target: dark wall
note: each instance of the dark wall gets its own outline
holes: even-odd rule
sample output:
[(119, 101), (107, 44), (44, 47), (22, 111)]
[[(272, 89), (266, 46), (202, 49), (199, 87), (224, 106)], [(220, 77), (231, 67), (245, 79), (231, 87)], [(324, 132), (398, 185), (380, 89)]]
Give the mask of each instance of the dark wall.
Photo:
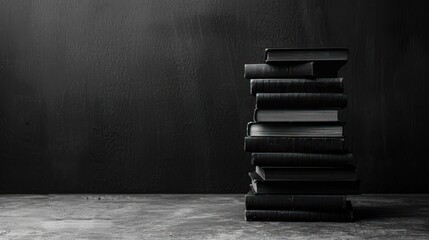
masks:
[(243, 77), (243, 64), (262, 62), (264, 47), (348, 47), (351, 52), (350, 61), (340, 73), (345, 77), (349, 103), (345, 112), (348, 130), (348, 141), (359, 164), (363, 192), (428, 192), (429, 162), (426, 152), (429, 123), (428, 102), (429, 80), (426, 71), (429, 65), (429, 32), (428, 1), (345, 1), (339, 0), (309, 1), (232, 1), (224, 0), (184, 1), (137, 0), (125, 1), (26, 0), (22, 1), (0, 1), (0, 85), (1, 97), (0, 120), (1, 144), (0, 193), (89, 192), (154, 192), (174, 193), (179, 192), (230, 193), (245, 192), (248, 188), (247, 172), (251, 169), (249, 156), (242, 151), (246, 123), (252, 119), (254, 100), (249, 94), (248, 82)]

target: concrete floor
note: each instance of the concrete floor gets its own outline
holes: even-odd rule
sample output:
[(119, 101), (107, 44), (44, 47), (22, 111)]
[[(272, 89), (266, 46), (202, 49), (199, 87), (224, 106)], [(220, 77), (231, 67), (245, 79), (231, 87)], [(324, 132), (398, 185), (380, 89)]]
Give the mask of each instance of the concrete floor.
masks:
[(243, 216), (244, 207), (243, 194), (239, 195), (44, 195), (0, 195), (0, 239), (190, 239), (356, 239), (429, 239), (429, 195), (367, 195), (350, 197), (353, 203), (358, 220), (353, 223), (301, 223), (279, 222), (245, 222)]

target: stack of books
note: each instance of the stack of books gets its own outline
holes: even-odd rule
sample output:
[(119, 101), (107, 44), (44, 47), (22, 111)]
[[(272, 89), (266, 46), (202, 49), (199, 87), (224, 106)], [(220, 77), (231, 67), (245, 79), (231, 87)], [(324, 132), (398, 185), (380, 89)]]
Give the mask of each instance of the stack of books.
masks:
[(250, 172), (251, 190), (245, 195), (245, 219), (249, 221), (353, 221), (353, 212), (351, 204), (345, 195), (359, 193), (359, 181), (356, 176), (351, 154), (345, 147), (344, 123), (339, 120), (339, 111), (347, 106), (347, 97), (344, 93), (343, 78), (338, 77), (338, 71), (348, 60), (349, 53), (347, 49), (332, 48), (328, 49), (265, 49), (265, 64), (246, 64), (244, 71), (245, 78), (250, 80), (250, 93), (257, 98), (253, 122), (248, 123), (245, 141), (245, 152), (251, 152), (251, 164), (255, 166), (255, 172)]

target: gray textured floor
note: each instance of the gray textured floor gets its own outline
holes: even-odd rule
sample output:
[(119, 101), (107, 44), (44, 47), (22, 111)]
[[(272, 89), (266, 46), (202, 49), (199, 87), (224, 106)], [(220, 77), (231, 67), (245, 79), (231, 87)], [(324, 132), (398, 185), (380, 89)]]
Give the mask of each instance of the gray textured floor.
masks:
[(0, 239), (157, 239), (283, 239), (287, 238), (302, 239), (429, 239), (429, 195), (391, 195), (383, 196), (371, 195), (350, 197), (354, 205), (358, 219), (355, 223), (321, 223), (249, 222), (243, 221), (243, 195), (50, 195), (46, 196), (32, 195), (0, 195)]

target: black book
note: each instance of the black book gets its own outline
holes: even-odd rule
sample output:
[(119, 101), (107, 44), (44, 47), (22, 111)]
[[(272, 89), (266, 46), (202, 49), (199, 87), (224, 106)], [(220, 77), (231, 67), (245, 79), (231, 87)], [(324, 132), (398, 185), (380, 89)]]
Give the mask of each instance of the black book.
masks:
[(246, 210), (294, 210), (317, 211), (338, 211), (346, 209), (346, 195), (256, 195), (250, 190), (245, 196), (245, 204)]
[(339, 109), (255, 109), (254, 114), (254, 121), (259, 122), (332, 122), (339, 121)]
[(311, 61), (326, 62), (331, 62), (337, 64), (343, 64), (348, 61), (349, 53), (348, 49), (342, 48), (318, 48), (298, 49), (276, 48), (266, 48), (265, 51), (265, 63), (292, 62), (307, 62)]
[(342, 108), (346, 107), (347, 103), (347, 97), (345, 94), (333, 93), (257, 93), (256, 96), (256, 108), (264, 109), (299, 108), (301, 109), (306, 108), (325, 108), (329, 109), (334, 108)]
[(244, 148), (245, 152), (280, 152), (313, 153), (328, 153), (332, 154), (343, 153), (347, 152), (345, 148), (344, 138), (320, 138), (298, 137), (245, 137)]
[(310, 180), (314, 181), (335, 180), (352, 180), (356, 179), (355, 168), (351, 166), (343, 168), (331, 167), (274, 167), (256, 166), (256, 172), (262, 179), (267, 180)]
[(359, 181), (355, 179), (353, 180), (265, 180), (261, 178), (258, 174), (254, 172), (250, 172), (249, 175), (251, 179), (251, 186), (255, 194), (272, 194), (270, 195), (278, 194), (282, 194), (287, 195), (291, 194), (296, 195), (336, 195), (359, 194)]
[(281, 65), (259, 64), (244, 64), (244, 77), (248, 79), (257, 78), (278, 78), (301, 77), (308, 77), (313, 78), (316, 76), (314, 64), (313, 62), (308, 62), (304, 63), (293, 64)]
[(291, 221), (298, 222), (296, 221), (311, 222), (349, 222), (353, 221), (353, 211), (351, 203), (348, 200), (346, 210), (338, 211), (310, 211), (288, 210), (245, 210), (245, 220), (250, 221)]
[(323, 64), (312, 62), (305, 62), (303, 63), (274, 64), (245, 64), (244, 69), (244, 77), (247, 79), (270, 78), (303, 78), (330, 77), (334, 78), (337, 77), (338, 68), (331, 68), (321, 65)]
[(353, 157), (351, 153), (339, 154), (331, 154), (309, 153), (292, 153), (252, 153), (251, 157), (251, 161), (252, 165), (259, 166), (276, 166), (299, 167), (350, 167), (353, 163)]
[(250, 79), (250, 94), (255, 95), (258, 93), (342, 93), (344, 90), (343, 82), (343, 78), (318, 78), (314, 79)]
[(343, 137), (343, 123), (339, 122), (285, 122), (269, 123), (249, 122), (247, 126), (247, 132), (248, 136), (259, 137), (271, 136), (298, 137)]

